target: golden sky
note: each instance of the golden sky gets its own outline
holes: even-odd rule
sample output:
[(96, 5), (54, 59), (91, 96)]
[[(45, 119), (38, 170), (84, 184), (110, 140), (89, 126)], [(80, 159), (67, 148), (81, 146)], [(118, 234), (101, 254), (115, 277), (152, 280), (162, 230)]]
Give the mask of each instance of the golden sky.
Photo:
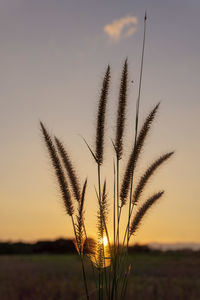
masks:
[[(145, 196), (162, 189), (166, 191), (163, 198), (149, 213), (135, 238), (136, 242), (200, 242), (200, 188), (200, 166), (199, 162), (200, 144), (199, 140), (200, 90), (199, 86), (200, 68), (199, 16), (200, 2), (193, 0), (162, 1), (158, 0), (143, 1), (108, 1), (41, 1), (1, 0), (0, 5), (1, 78), (0, 101), (0, 142), (0, 240), (25, 240), (52, 239), (72, 236), (72, 229), (69, 217), (65, 213), (56, 182), (41, 135), (39, 127), (39, 120), (43, 120), (51, 132), (61, 138), (69, 151), (77, 169), (81, 182), (87, 177), (89, 184), (86, 201), (86, 223), (89, 234), (95, 235), (97, 204), (94, 187), (97, 182), (95, 165), (80, 136), (84, 136), (90, 145), (94, 145), (96, 107), (103, 76), (107, 63), (111, 64), (111, 84), (106, 125), (105, 162), (103, 168), (103, 173), (109, 183), (109, 199), (112, 204), (112, 162), (114, 154), (110, 140), (114, 135), (117, 102), (120, 74), (124, 59), (128, 56), (129, 66), (129, 80), (125, 154), (121, 166), (122, 174), (133, 142), (135, 106), (137, 95), (139, 67), (140, 63), (144, 10), (148, 10), (147, 38), (141, 106), (140, 126), (145, 116), (156, 103), (161, 100), (161, 106), (156, 120), (149, 135), (137, 173), (137, 177), (142, 173), (147, 165), (162, 152), (176, 150), (174, 157), (160, 169), (148, 186)], [(122, 218), (124, 224), (125, 212)]]

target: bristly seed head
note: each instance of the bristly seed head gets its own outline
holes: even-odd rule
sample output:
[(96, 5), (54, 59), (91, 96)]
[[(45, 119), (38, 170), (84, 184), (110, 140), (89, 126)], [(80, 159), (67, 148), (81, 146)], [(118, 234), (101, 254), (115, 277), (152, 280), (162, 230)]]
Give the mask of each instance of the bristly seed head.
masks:
[(144, 216), (153, 204), (163, 195), (164, 191), (160, 191), (162, 192), (159, 192), (150, 197), (142, 206), (138, 211), (132, 222), (131, 226), (130, 227), (130, 236), (132, 235), (136, 232), (139, 227)]
[(50, 136), (43, 124), (41, 121), (40, 124), (43, 136), (49, 153), (51, 160), (52, 164), (54, 168), (59, 185), (66, 210), (67, 214), (68, 214), (71, 216), (72, 216), (74, 211), (71, 199), (70, 193), (66, 179), (59, 159), (55, 148)]
[(126, 58), (124, 65), (121, 77), (121, 81), (119, 94), (118, 109), (117, 115), (116, 130), (115, 145), (115, 149), (118, 161), (119, 160), (120, 160), (122, 156), (123, 150), (123, 137), (125, 126), (126, 111), (127, 101), (127, 92), (128, 72), (128, 63)]
[(140, 179), (140, 180), (136, 188), (132, 199), (132, 203), (133, 205), (137, 204), (140, 197), (146, 185), (151, 177), (154, 173), (159, 167), (160, 166), (172, 156), (174, 152), (169, 152), (171, 153), (167, 153), (161, 156), (150, 165)]
[(74, 197), (79, 203), (81, 200), (80, 184), (73, 165), (69, 155), (64, 147), (62, 143), (59, 139), (55, 137), (55, 139), (56, 145), (62, 159), (63, 163), (68, 175), (72, 189)]
[(75, 243), (77, 250), (80, 255), (83, 255), (84, 241), (85, 243), (86, 236), (84, 239), (84, 209), (85, 195), (87, 184), (87, 178), (83, 186), (81, 197), (81, 201), (79, 202), (78, 209), (78, 214), (76, 217), (77, 221), (76, 226), (76, 243)]
[(160, 104), (159, 102), (150, 113), (147, 117), (141, 129), (136, 141), (136, 144), (134, 144), (132, 151), (130, 155), (122, 182), (120, 194), (121, 206), (123, 207), (126, 203), (130, 185), (131, 184), (132, 176), (133, 172), (136, 167), (137, 162), (144, 144), (144, 142), (148, 134)]
[(104, 78), (102, 86), (101, 93), (99, 101), (98, 110), (97, 120), (96, 135), (96, 147), (95, 156), (98, 164), (101, 165), (103, 161), (104, 140), (105, 117), (107, 100), (108, 96), (108, 92), (110, 79), (110, 66), (108, 65)]

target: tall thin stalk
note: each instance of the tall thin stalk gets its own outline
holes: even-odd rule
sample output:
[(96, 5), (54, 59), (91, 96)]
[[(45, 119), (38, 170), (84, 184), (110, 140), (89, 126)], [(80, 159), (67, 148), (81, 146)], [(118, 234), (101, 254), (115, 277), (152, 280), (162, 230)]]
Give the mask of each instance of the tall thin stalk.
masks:
[(119, 161), (121, 160), (123, 152), (123, 140), (125, 125), (126, 114), (127, 98), (127, 93), (128, 73), (128, 63), (127, 58), (124, 63), (123, 69), (122, 71), (120, 87), (118, 105), (117, 117), (116, 126), (116, 133), (114, 147), (116, 154), (116, 158), (117, 172), (116, 176), (117, 176), (116, 180), (117, 188), (117, 235), (116, 237), (117, 241), (117, 247), (119, 251), (119, 234), (120, 228), (119, 230), (120, 214), (119, 193)]
[[(86, 296), (87, 300), (89, 300), (89, 295), (88, 291), (87, 280), (86, 275), (84, 262), (83, 258), (83, 254), (81, 254), (79, 255), (81, 262), (82, 268), (82, 272), (84, 284)], [(76, 243), (78, 243), (77, 235), (76, 230), (75, 224), (74, 221), (73, 216), (71, 217), (74, 231), (75, 239), (76, 239)]]
[[(145, 41), (146, 39), (146, 26), (147, 16), (145, 12), (144, 23), (144, 27), (143, 40), (142, 53), (141, 62), (140, 75), (139, 84), (138, 97), (136, 107), (136, 112), (135, 131), (135, 135), (134, 148), (136, 145), (138, 129), (139, 114), (140, 104), (141, 91), (142, 83), (143, 68), (144, 60)], [(128, 225), (127, 244), (127, 252), (128, 250), (128, 242), (129, 230), (131, 214), (131, 204), (133, 185), (134, 167), (133, 168), (131, 174), (131, 185), (130, 189), (129, 206), (128, 221)]]
[[(100, 243), (104, 242), (103, 241), (103, 223), (102, 216), (101, 195), (101, 179), (100, 168), (100, 164), (98, 164), (98, 182), (99, 194), (98, 194), (100, 206), (100, 229), (101, 227), (100, 234)], [(99, 275), (100, 274), (99, 280), (100, 280), (99, 286), (100, 285), (101, 286), (102, 284), (102, 291), (100, 293), (102, 296), (103, 288), (103, 274), (100, 269)], [(100, 247), (104, 248), (103, 245), (100, 245)], [(103, 256), (103, 261), (104, 259), (104, 253), (102, 254)], [(99, 298), (102, 299), (102, 298), (103, 297)]]
[(115, 166), (115, 162), (113, 159), (113, 170), (114, 174), (113, 187), (114, 188), (113, 195), (113, 202), (114, 200), (113, 205), (113, 237), (114, 249), (115, 251), (115, 246), (116, 230), (116, 194), (115, 196), (116, 190), (116, 175)]

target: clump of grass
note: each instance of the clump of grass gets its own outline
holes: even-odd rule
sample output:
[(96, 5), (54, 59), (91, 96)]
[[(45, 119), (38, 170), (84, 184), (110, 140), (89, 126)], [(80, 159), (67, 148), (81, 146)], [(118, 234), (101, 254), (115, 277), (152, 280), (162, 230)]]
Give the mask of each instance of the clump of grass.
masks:
[[(90, 300), (90, 296), (85, 269), (85, 261), (88, 257), (93, 267), (94, 280), (97, 277), (95, 294), (99, 300), (117, 300), (125, 298), (128, 281), (128, 277), (131, 267), (128, 263), (128, 248), (131, 237), (135, 235), (144, 217), (152, 206), (162, 197), (164, 191), (158, 192), (154, 194), (143, 203), (133, 218), (132, 217), (133, 211), (135, 206), (139, 201), (148, 182), (158, 168), (172, 156), (174, 152), (170, 152), (160, 156), (159, 158), (151, 163), (139, 180), (136, 186), (132, 185), (135, 181), (135, 170), (138, 166), (138, 162), (147, 137), (157, 113), (160, 103), (155, 106), (147, 116), (138, 133), (140, 103), (146, 29), (146, 14), (144, 20), (144, 33), (138, 95), (136, 104), (135, 133), (133, 140), (133, 145), (124, 174), (120, 177), (120, 161), (123, 155), (123, 142), (126, 116), (128, 77), (128, 60), (126, 59), (123, 66), (120, 85), (118, 103), (116, 122), (116, 132), (113, 144), (115, 156), (113, 164), (114, 170), (113, 195), (113, 241), (111, 243), (107, 225), (109, 214), (109, 204), (106, 186), (106, 179), (102, 187), (102, 177), (101, 170), (104, 158), (104, 142), (105, 130), (106, 108), (108, 100), (110, 77), (110, 66), (107, 67), (103, 81), (98, 106), (95, 143), (95, 151), (85, 142), (90, 152), (96, 163), (98, 188), (95, 188), (96, 192), (98, 208), (97, 213), (97, 237), (96, 242), (88, 238), (85, 226), (84, 217), (84, 204), (86, 200), (86, 193), (87, 181), (86, 179), (81, 190), (80, 180), (78, 176), (69, 154), (62, 143), (58, 138), (52, 139), (44, 125), (40, 123), (42, 132), (58, 182), (67, 213), (71, 218), (74, 232), (76, 248), (81, 261), (86, 300)], [(122, 220), (120, 218), (123, 207), (128, 204), (128, 211), (126, 227), (124, 232), (120, 229)], [(77, 207), (77, 211), (75, 215), (75, 207)], [(120, 246), (120, 240), (124, 241)]]

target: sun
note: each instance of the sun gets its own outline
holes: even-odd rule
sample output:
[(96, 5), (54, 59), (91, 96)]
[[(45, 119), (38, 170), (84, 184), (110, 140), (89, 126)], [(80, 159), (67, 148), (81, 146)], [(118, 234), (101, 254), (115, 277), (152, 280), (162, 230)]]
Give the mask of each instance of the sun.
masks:
[(107, 246), (108, 242), (107, 237), (105, 235), (103, 238), (103, 242), (104, 246)]

